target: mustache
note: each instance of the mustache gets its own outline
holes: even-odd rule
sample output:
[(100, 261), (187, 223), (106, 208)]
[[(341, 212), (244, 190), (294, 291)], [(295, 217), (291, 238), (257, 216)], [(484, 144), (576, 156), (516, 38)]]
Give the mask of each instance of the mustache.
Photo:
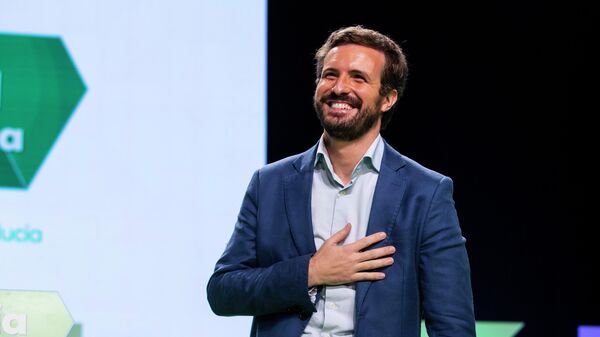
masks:
[(326, 104), (336, 101), (337, 102), (341, 102), (346, 103), (352, 106), (352, 107), (359, 108), (362, 106), (362, 101), (360, 98), (352, 96), (348, 94), (340, 95), (339, 95), (332, 92), (322, 97), (321, 96), (320, 102)]

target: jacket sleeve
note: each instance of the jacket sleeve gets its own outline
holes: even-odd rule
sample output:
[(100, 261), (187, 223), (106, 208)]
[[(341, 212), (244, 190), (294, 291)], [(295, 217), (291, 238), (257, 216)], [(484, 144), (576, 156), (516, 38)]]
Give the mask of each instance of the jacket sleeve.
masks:
[(424, 317), (429, 337), (475, 337), (475, 325), (469, 263), (465, 244), (466, 240), (461, 233), (452, 195), (453, 191), (453, 184), (450, 178), (442, 177), (433, 196), (422, 229), (419, 259), (421, 291)]
[(233, 233), (222, 256), (216, 264), (215, 270), (208, 283), (207, 289), (208, 301), (214, 313), (222, 316), (245, 315), (256, 316), (275, 313), (288, 312), (311, 312), (315, 310), (308, 293), (308, 265), (311, 255), (305, 255), (277, 262), (269, 266), (259, 266), (257, 259), (257, 248), (256, 239), (259, 222), (259, 170), (253, 176), (244, 198)]

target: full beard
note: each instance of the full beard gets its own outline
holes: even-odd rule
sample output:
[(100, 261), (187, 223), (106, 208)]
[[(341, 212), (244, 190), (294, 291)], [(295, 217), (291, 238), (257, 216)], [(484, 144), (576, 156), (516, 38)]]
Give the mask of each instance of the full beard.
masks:
[(356, 102), (357, 99), (353, 99), (355, 103), (353, 105), (358, 111), (351, 119), (343, 121), (334, 121), (326, 119), (323, 109), (323, 105), (326, 105), (328, 100), (339, 99), (344, 100), (343, 98), (333, 94), (323, 97), (319, 100), (314, 99), (314, 108), (322, 126), (329, 135), (334, 138), (345, 141), (352, 141), (361, 137), (369, 131), (375, 124), (382, 114), (380, 111), (381, 100), (378, 100), (374, 106), (363, 106), (361, 101)]

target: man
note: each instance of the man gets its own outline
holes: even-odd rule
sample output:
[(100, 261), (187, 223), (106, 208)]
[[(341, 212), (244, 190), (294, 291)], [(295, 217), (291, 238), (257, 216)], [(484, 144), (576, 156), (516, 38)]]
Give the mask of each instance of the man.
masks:
[(318, 144), (304, 153), (270, 164), (255, 172), (245, 196), (233, 234), (208, 284), (208, 298), (213, 311), (219, 315), (254, 315), (251, 336), (294, 337), (307, 336), (420, 337), (420, 321), (425, 320), (429, 336), (475, 337), (469, 264), (452, 197), (452, 181), (401, 155), (383, 141), (378, 132), (390, 121), (393, 107), (404, 88), (408, 69), (401, 48), (387, 36), (356, 25), (333, 32), (317, 53), (317, 83), (314, 99), (315, 109), (325, 131)]

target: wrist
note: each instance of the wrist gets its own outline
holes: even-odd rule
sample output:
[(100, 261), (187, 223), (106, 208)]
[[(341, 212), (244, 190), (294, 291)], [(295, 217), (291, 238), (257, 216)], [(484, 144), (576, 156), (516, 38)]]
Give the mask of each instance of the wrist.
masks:
[(316, 269), (316, 264), (314, 260), (314, 256), (310, 258), (308, 266), (308, 279), (307, 284), (309, 289), (320, 285), (319, 282)]

